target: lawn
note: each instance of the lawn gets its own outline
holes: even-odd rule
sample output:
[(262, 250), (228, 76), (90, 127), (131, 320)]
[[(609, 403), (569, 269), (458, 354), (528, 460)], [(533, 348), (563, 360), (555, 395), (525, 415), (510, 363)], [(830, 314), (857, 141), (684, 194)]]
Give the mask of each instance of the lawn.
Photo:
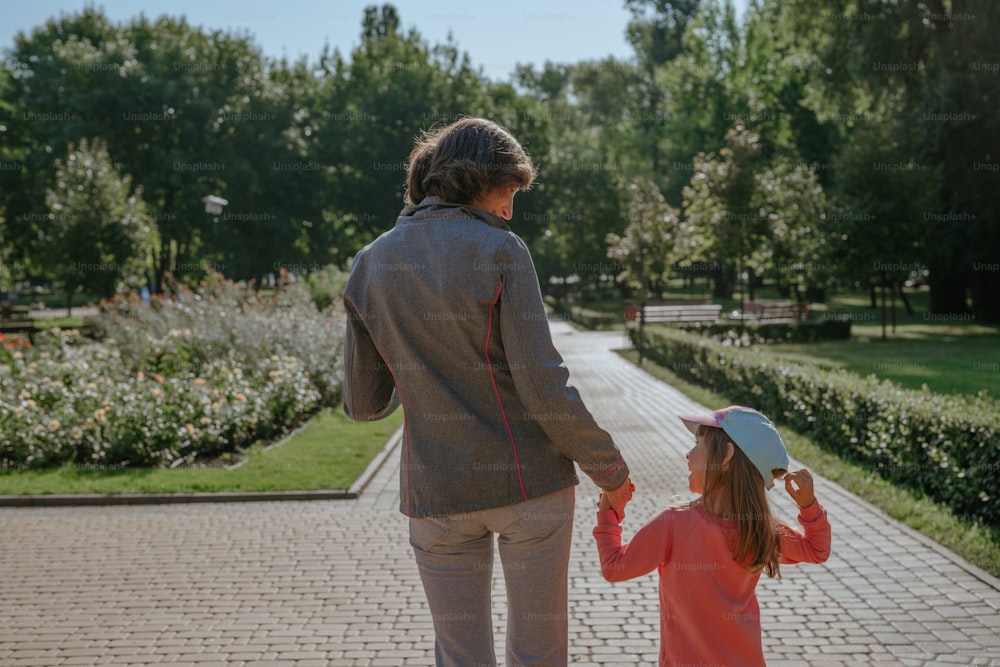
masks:
[(307, 425), (281, 444), (266, 451), (263, 444), (255, 444), (244, 454), (242, 466), (229, 469), (223, 460), (201, 468), (157, 469), (89, 469), (70, 466), (49, 470), (17, 470), (0, 473), (0, 495), (97, 493), (104, 494), (309, 490), (347, 490), (402, 423), (402, 411), (397, 411), (385, 420), (361, 423), (349, 421), (341, 410), (326, 409), (313, 417)]
[(781, 344), (763, 348), (782, 358), (816, 365), (825, 368), (840, 368), (865, 376), (871, 374), (894, 381), (904, 387), (919, 390), (925, 383), (930, 390), (940, 393), (973, 395), (984, 389), (993, 399), (1000, 399), (1000, 328), (973, 324), (946, 325), (913, 323), (898, 325), (896, 334), (883, 341), (880, 326), (871, 324), (852, 326), (852, 339), (843, 341), (827, 341), (809, 344)]

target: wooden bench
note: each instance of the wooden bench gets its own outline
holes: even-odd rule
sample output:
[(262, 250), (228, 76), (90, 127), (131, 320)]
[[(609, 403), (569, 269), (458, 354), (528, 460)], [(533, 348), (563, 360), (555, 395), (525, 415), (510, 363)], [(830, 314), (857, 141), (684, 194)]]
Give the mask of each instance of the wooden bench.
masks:
[(656, 304), (646, 305), (640, 314), (638, 307), (634, 306), (626, 308), (625, 315), (626, 322), (661, 323), (673, 324), (694, 322), (715, 321), (721, 317), (722, 305), (707, 303), (674, 303), (672, 304)]
[(14, 306), (5, 304), (0, 307), (0, 333), (9, 334), (24, 334), (28, 336), (30, 342), (34, 344), (34, 335), (39, 329), (35, 324), (29, 306)]
[[(808, 319), (809, 304), (804, 302), (782, 301), (765, 301), (755, 302), (751, 301), (743, 304), (742, 318), (746, 321), (793, 322), (801, 322)], [(737, 311), (735, 319), (739, 319), (740, 315)]]

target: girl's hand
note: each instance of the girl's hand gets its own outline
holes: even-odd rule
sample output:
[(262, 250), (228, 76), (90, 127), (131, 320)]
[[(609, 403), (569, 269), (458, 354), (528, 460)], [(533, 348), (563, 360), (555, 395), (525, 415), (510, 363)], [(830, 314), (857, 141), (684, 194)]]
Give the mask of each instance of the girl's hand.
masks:
[(786, 491), (792, 498), (800, 508), (805, 508), (812, 504), (815, 499), (811, 474), (807, 469), (801, 469), (800, 470), (787, 473), (784, 478)]

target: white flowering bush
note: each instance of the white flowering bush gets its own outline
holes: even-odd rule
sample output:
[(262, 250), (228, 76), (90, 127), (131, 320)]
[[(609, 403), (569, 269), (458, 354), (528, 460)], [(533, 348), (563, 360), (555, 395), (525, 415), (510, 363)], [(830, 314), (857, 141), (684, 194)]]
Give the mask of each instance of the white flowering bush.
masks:
[(148, 304), (136, 299), (120, 298), (106, 305), (98, 324), (106, 337), (100, 342), (87, 341), (74, 331), (55, 331), (40, 335), (34, 348), (0, 349), (0, 468), (52, 466), (68, 462), (154, 466), (215, 456), (256, 440), (273, 437), (306, 418), (319, 407), (340, 401), (344, 317), (339, 307), (318, 312), (305, 290), (285, 286), (275, 298), (257, 298), (235, 284), (214, 278), (197, 292), (185, 290)]
[(196, 292), (182, 288), (165, 298), (154, 298), (148, 305), (136, 297), (116, 299), (105, 307), (99, 322), (109, 341), (117, 345), (123, 359), (132, 369), (165, 374), (183, 372), (233, 352), (244, 366), (251, 367), (275, 355), (293, 356), (302, 361), (313, 384), (321, 394), (323, 405), (333, 405), (339, 401), (343, 374), (343, 340), (346, 324), (344, 312), (338, 301), (322, 311), (316, 308), (306, 288), (301, 282), (282, 286), (275, 295), (264, 297), (212, 273)]

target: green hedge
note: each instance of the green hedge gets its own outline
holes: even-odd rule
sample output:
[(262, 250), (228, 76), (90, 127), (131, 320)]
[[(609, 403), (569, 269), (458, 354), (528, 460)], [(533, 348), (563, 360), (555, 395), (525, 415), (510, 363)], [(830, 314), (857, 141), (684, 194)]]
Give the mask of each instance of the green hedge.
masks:
[(740, 322), (695, 323), (675, 325), (680, 329), (719, 340), (742, 340), (752, 344), (781, 342), (798, 343), (817, 342), (827, 340), (842, 340), (849, 339), (851, 334), (851, 321), (829, 319), (799, 323), (775, 322), (744, 323), (741, 336), (741, 327)]
[(623, 321), (623, 316), (589, 309), (579, 306), (558, 301), (552, 297), (546, 297), (545, 302), (561, 318), (575, 322), (590, 330), (603, 330), (619, 328)]
[(960, 518), (1000, 527), (1000, 488), (995, 480), (1000, 473), (1000, 412), (996, 401), (983, 396), (965, 398), (904, 389), (890, 382), (841, 371), (828, 371), (773, 358), (765, 352), (728, 346), (696, 335), (664, 327), (647, 327), (640, 342), (637, 330), (630, 334), (644, 356), (666, 366), (681, 376), (725, 395), (734, 403), (755, 407), (776, 421), (812, 438), (825, 448), (849, 460), (863, 462), (894, 483), (922, 492), (950, 506)]

